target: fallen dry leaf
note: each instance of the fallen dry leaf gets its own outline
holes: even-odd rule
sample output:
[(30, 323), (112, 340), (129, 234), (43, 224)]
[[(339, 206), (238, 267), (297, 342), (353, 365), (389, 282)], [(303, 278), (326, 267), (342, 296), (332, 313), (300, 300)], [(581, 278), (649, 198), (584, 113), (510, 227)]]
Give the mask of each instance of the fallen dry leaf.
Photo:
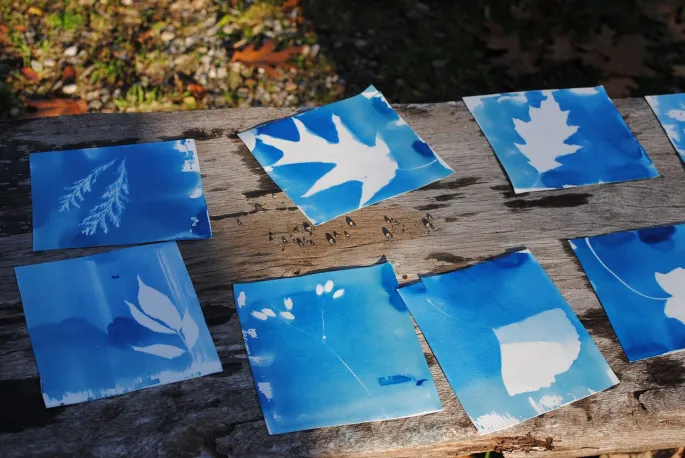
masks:
[(22, 24), (23, 25), (17, 25), (13, 28), (17, 31), (22, 33), (27, 31), (28, 29), (28, 27), (27, 26)]
[(22, 74), (28, 79), (32, 81), (38, 81), (41, 79), (40, 78), (36, 72), (30, 67), (23, 67), (21, 70)]
[(41, 9), (34, 6), (29, 7), (27, 11), (29, 15), (30, 14), (38, 16), (42, 16), (43, 15), (43, 11)]
[(87, 106), (85, 101), (81, 99), (71, 98), (58, 98), (54, 99), (31, 99), (25, 100), (25, 106), (33, 108), (37, 110), (32, 113), (26, 113), (23, 118), (28, 118), (49, 117), (67, 115), (75, 115), (82, 114), (87, 112)]
[(301, 53), (302, 46), (295, 46), (284, 49), (280, 51), (275, 51), (276, 43), (272, 40), (267, 40), (261, 48), (255, 50), (254, 44), (250, 44), (242, 50), (236, 50), (233, 55), (231, 62), (240, 62), (249, 65), (253, 65), (262, 68), (272, 77), (281, 79), (282, 75), (275, 67), (295, 68), (294, 66), (286, 62), (296, 55)]
[(299, 5), (299, 0), (287, 0), (283, 5), (283, 10), (286, 11), (291, 10), (298, 7)]
[(67, 82), (73, 82), (76, 78), (76, 72), (73, 66), (69, 65), (63, 68), (62, 81), (66, 83)]
[(195, 98), (200, 98), (205, 95), (207, 91), (206, 90), (202, 85), (195, 83), (190, 83), (187, 85), (187, 89), (192, 93)]

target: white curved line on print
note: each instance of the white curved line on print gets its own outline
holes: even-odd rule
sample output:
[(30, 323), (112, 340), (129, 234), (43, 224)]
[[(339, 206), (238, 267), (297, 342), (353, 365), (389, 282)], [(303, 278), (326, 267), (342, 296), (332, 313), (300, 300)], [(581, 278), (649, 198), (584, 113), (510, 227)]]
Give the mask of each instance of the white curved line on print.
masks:
[(569, 111), (562, 111), (559, 105), (553, 97), (553, 91), (542, 91), (547, 97), (541, 103), (539, 108), (530, 106), (529, 111), (530, 121), (525, 121), (518, 119), (513, 119), (515, 130), (525, 142), (524, 144), (513, 143), (529, 161), (531, 166), (535, 168), (539, 175), (562, 165), (555, 158), (575, 153), (582, 146), (578, 145), (571, 145), (564, 142), (578, 131), (579, 126), (568, 126), (568, 119)]
[[(309, 197), (319, 192), (350, 181), (359, 181), (362, 185), (362, 192), (359, 207), (364, 206), (375, 194), (392, 181), (398, 169), (398, 165), (380, 134), (376, 138), (375, 145), (369, 146), (359, 141), (348, 129), (337, 115), (332, 115), (332, 120), (338, 134), (339, 142), (332, 143), (308, 130), (304, 124), (296, 117), (292, 118), (299, 135), (299, 141), (285, 140), (262, 134), (246, 141), (247, 145), (254, 144), (258, 138), (265, 144), (278, 149), (284, 154), (279, 160), (264, 169), (268, 172), (274, 168), (286, 165), (309, 163), (328, 163), (335, 164), (334, 168), (316, 181), (301, 197)], [(241, 136), (246, 137), (250, 135), (244, 132)]]
[(656, 297), (644, 294), (631, 286), (605, 264), (591, 245), (589, 238), (584, 238), (586, 244), (601, 266), (627, 288), (636, 294), (645, 298), (657, 301), (666, 301), (664, 309), (664, 313), (667, 317), (676, 319), (685, 325), (685, 269), (678, 267), (666, 273), (655, 272), (655, 280), (664, 291), (670, 295), (670, 297)]
[(493, 329), (500, 345), (502, 378), (506, 389), (510, 396), (522, 393), (533, 392), (545, 387), (550, 387), (556, 376), (565, 372), (569, 369), (580, 353), (580, 339), (577, 331), (562, 309), (556, 308), (539, 313), (521, 321)]

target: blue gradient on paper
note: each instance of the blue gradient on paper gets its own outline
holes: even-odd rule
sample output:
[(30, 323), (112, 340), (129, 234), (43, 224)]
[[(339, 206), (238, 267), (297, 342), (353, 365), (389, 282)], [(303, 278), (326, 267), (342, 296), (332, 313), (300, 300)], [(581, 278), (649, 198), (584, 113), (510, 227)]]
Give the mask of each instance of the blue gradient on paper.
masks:
[[(396, 290), (397, 282), (391, 265), (386, 263), (370, 267), (335, 271), (299, 277), (234, 285), (234, 294), (253, 375), (267, 426), (271, 434), (353, 423), (402, 417), (437, 411), (442, 407), (432, 378), (408, 313)], [(256, 318), (253, 313), (270, 309), (275, 315), (264, 320)], [(329, 280), (335, 284), (330, 291), (317, 295), (317, 285), (324, 286)], [(293, 313), (294, 319), (282, 318), (283, 311)], [(288, 310), (284, 302), (288, 297), (292, 302), (292, 309)], [(341, 288), (344, 292), (340, 298), (333, 297)]]

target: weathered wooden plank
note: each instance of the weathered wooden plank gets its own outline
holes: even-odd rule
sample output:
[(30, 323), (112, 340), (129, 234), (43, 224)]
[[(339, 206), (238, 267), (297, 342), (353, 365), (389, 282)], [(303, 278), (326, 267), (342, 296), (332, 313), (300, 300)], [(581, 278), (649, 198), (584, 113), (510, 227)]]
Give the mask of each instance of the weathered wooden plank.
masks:
[[(461, 103), (399, 106), (400, 113), (457, 172), (440, 182), (351, 214), (357, 228), (348, 227), (343, 216), (316, 229), (313, 238), (318, 248), (300, 248), (290, 240), (300, 232), (305, 218), (265, 174), (235, 133), (255, 124), (291, 114), (292, 110), (264, 108), (177, 113), (100, 115), (43, 119), (1, 125), (0, 154), (0, 455), (101, 456), (294, 455), (443, 456), (495, 449), (514, 454), (592, 455), (613, 451), (631, 451), (685, 444), (685, 353), (628, 364), (606, 317), (565, 239), (683, 220), (685, 171), (644, 100), (630, 99), (616, 102), (663, 177), (651, 180), (515, 196), (478, 126)], [(589, 331), (621, 380), (621, 385), (499, 433), (478, 436), (421, 337), (445, 410), (440, 413), (413, 418), (268, 437), (252, 383), (230, 286), (237, 281), (296, 275), (334, 267), (372, 264), (385, 255), (394, 265), (401, 282), (412, 280), (417, 273), (439, 272), (465, 266), (524, 244), (533, 251)], [(35, 253), (31, 251), (30, 179), (27, 158), (28, 152), (184, 138), (196, 138), (214, 233), (213, 240), (179, 243), (225, 369), (223, 373), (112, 398), (63, 408), (45, 410), (12, 266), (73, 257), (105, 250), (101, 248)], [(327, 244), (326, 233), (348, 231), (352, 237)], [(437, 232), (423, 227), (426, 212), (431, 213)], [(389, 227), (383, 216), (399, 220), (400, 226)], [(387, 240), (381, 229), (393, 229), (393, 240)]]

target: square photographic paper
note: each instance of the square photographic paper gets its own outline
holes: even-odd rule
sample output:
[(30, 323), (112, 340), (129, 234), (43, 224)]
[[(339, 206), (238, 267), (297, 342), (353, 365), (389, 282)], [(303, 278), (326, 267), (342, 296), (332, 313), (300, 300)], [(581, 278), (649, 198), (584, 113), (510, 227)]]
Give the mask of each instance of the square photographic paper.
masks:
[(359, 95), (286, 118), (264, 124), (243, 132), (239, 136), (268, 174), (314, 225), (318, 225), (344, 214), (424, 186), (452, 174), (452, 169), (413, 130), (398, 114), (376, 88), (371, 86)]
[(168, 240), (203, 239), (211, 237), (211, 229), (200, 174), (199, 164), (194, 139), (30, 154), (33, 215), (33, 239), (34, 251), (95, 246), (119, 245)]
[(297, 277), (234, 285), (234, 295), (251, 368), (268, 431), (275, 434), (331, 426), (400, 418), (439, 411), (442, 407), (430, 372), (407, 309), (396, 291), (397, 281), (391, 264), (385, 263), (369, 267), (340, 270)]
[(465, 97), (464, 102), (481, 128), (512, 183), (515, 193), (566, 188), (587, 185), (645, 179), (660, 176), (651, 160), (630, 130), (602, 86), (598, 87), (532, 91)]
[(429, 344), (458, 399), (480, 433), (490, 433), (516, 424), (615, 385), (618, 380), (583, 326), (537, 261), (527, 249), (464, 269), (440, 275), (421, 277), (420, 282), (401, 288), (399, 292)]
[(45, 406), (49, 408), (113, 396), (144, 388), (185, 380), (221, 371), (222, 367), (207, 327), (194, 289), (175, 242), (162, 243), (123, 249), (85, 257), (15, 268), (31, 342), (36, 359)]

